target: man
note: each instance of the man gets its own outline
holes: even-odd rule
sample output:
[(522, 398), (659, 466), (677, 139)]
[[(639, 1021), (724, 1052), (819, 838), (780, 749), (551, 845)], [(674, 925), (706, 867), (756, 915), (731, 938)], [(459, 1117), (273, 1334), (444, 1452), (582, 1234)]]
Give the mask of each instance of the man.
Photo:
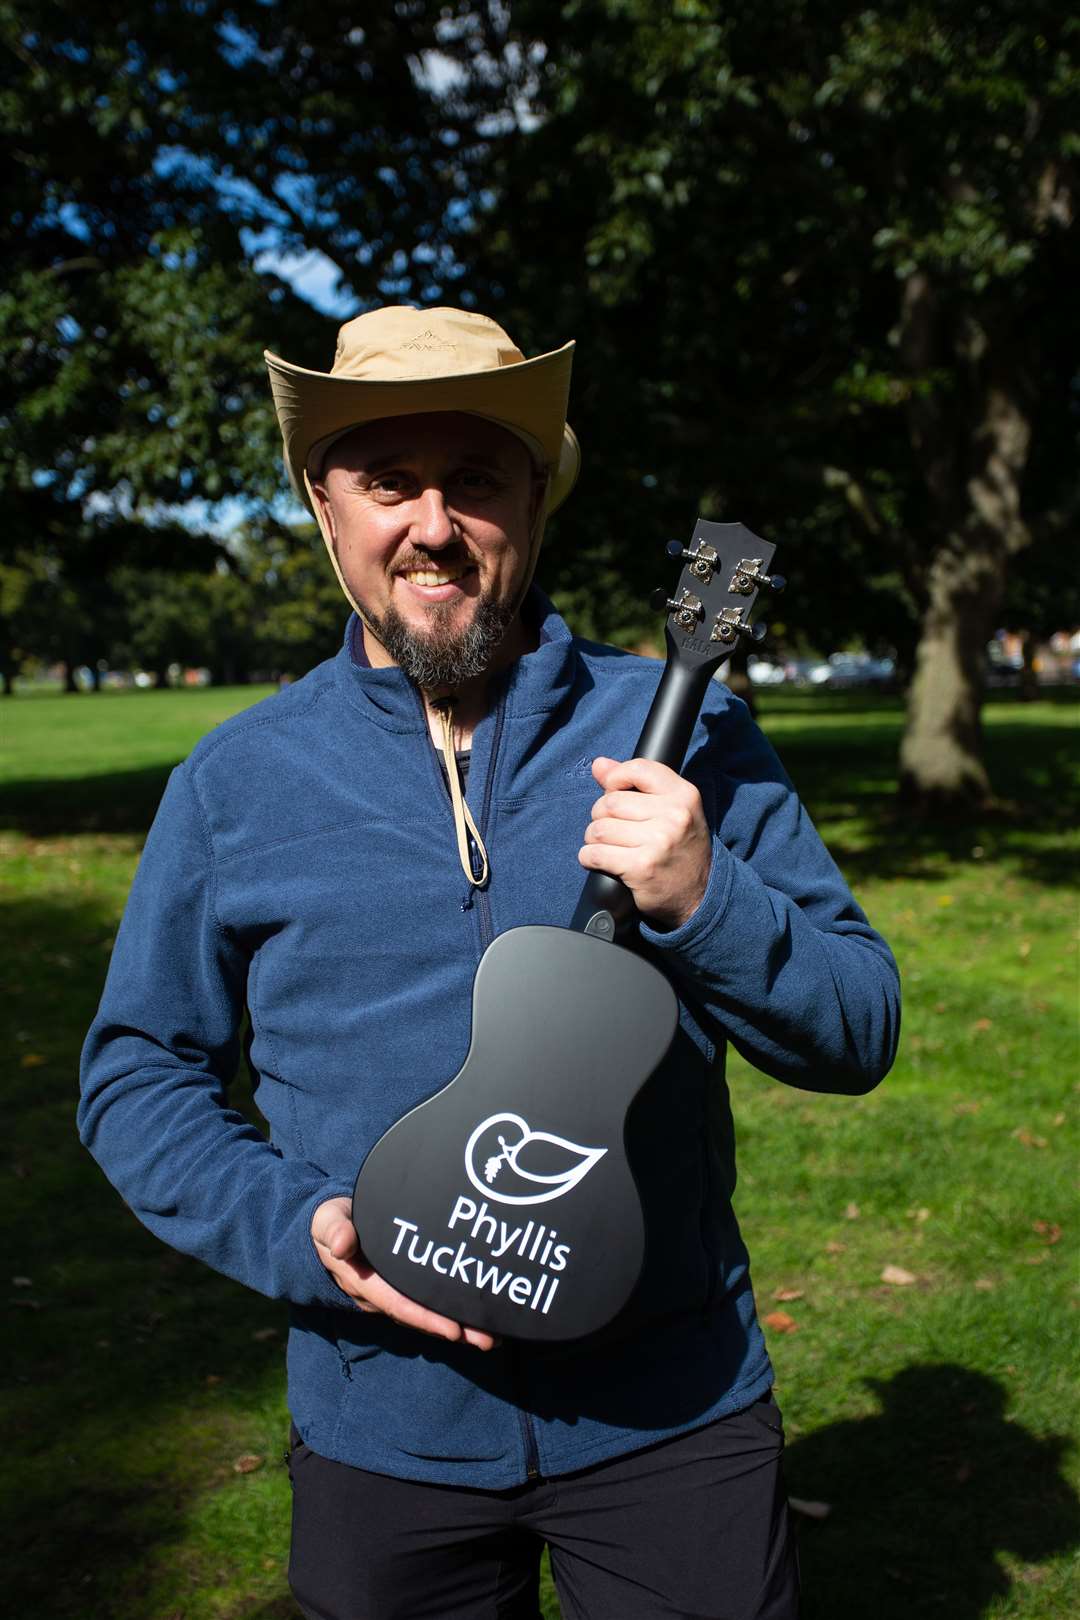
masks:
[[(548, 1543), (564, 1617), (725, 1616), (729, 1620), (790, 1620), (797, 1612), (796, 1574), (780, 1474), (782, 1428), (731, 1201), (734, 1145), (722, 1063), (728, 1038), (765, 1073), (807, 1089), (860, 1092), (877, 1083), (891, 1062), (899, 1016), (895, 964), (842, 883), (764, 739), (726, 690), (713, 683), (683, 776), (630, 755), (659, 676), (656, 664), (577, 641), (531, 581), (547, 516), (572, 489), (580, 453), (565, 416), (573, 345), (528, 361), (487, 318), (456, 310), (379, 309), (343, 326), (329, 375), (267, 357), (291, 480), (315, 514), (353, 613), (338, 657), (211, 734), (173, 775), (144, 852), (84, 1061), (82, 1136), (141, 1219), (167, 1241), (293, 1307), (289, 1354), (294, 1520), (290, 1581), (305, 1614), (329, 1618), (536, 1616), (539, 1551)], [(469, 1047), (472, 974), (491, 937), (519, 924), (569, 922), (586, 867), (622, 877), (642, 914), (637, 942), (679, 990), (682, 1025), (668, 1057), (633, 1109), (629, 1139), (650, 1232), (643, 1277), (625, 1313), (594, 1339), (546, 1348), (509, 1342), (422, 1308), (371, 1271), (349, 1217), (356, 1168), (388, 1126), (455, 1076)], [(267, 1141), (225, 1106), (244, 1010)]]

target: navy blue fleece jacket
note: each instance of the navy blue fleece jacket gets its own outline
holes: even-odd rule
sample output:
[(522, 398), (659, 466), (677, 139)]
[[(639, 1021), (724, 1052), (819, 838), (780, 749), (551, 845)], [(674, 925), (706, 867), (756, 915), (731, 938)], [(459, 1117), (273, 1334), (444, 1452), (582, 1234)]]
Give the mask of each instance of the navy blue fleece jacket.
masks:
[[(854, 901), (769, 746), (737, 700), (713, 682), (687, 758), (714, 835), (709, 888), (692, 919), (673, 933), (640, 927), (641, 948), (669, 975), (681, 999), (681, 1027), (667, 1059), (632, 1109), (629, 1143), (650, 1232), (643, 1278), (625, 1314), (597, 1338), (547, 1349), (508, 1342), (487, 1354), (422, 1335), (352, 1306), (319, 1263), (308, 1232), (316, 1205), (349, 1193), (365, 1152), (395, 1120), (453, 1078), (469, 1050), (472, 976), (489, 940), (518, 924), (568, 924), (584, 877), (576, 856), (598, 790), (589, 770), (594, 756), (630, 757), (660, 673), (659, 664), (576, 639), (538, 591), (541, 644), (496, 681), (491, 710), (474, 735), (467, 795), (492, 861), (489, 887), (466, 900), (449, 802), (417, 692), (399, 670), (362, 668), (346, 644), (335, 659), (209, 734), (172, 775), (141, 859), (83, 1061), (81, 1137), (139, 1218), (162, 1239), (264, 1294), (292, 1302), (288, 1401), (303, 1438), (324, 1456), (402, 1477), (493, 1488), (566, 1472), (688, 1429), (751, 1403), (772, 1378), (753, 1304), (747, 1256), (730, 1205), (736, 1170), (723, 1060), (727, 1040), (768, 1076), (812, 1091), (865, 1092), (889, 1069), (898, 1031), (898, 979), (891, 953)], [(228, 1106), (246, 1008), (264, 1137)]]

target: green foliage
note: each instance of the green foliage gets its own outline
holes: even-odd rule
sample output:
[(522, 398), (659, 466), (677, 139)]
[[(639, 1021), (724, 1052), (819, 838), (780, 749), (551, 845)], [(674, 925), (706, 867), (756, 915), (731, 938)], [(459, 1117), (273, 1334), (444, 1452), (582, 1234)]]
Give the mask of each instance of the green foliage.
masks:
[[(137, 597), (128, 579), (101, 583), (121, 618), (108, 630), (80, 557), (97, 546), (102, 519), (142, 529), (167, 574), (206, 573), (206, 552), (175, 527), (171, 557), (150, 533), (166, 503), (236, 499), (264, 506), (283, 490), (280, 450), (262, 359), (264, 345), (323, 367), (332, 347), (325, 324), (258, 255), (267, 245), (284, 254), (318, 249), (340, 270), (340, 295), (374, 303), (390, 296), (434, 297), (455, 269), (449, 241), (468, 213), (471, 188), (462, 137), (478, 113), (433, 94), (418, 66), (454, 18), (454, 9), (414, 4), (356, 20), (354, 6), (335, 0), (304, 15), (280, 0), (187, 0), (155, 6), (0, 3), (0, 127), (9, 155), (6, 208), (0, 230), (6, 277), (0, 299), (0, 494), (4, 509), (6, 668), (29, 651), (75, 661), (114, 642), (149, 648), (184, 639), (163, 625), (181, 595), (199, 597), (190, 581), (129, 625), (122, 614)], [(483, 49), (482, 30), (466, 21), (454, 47), (466, 57)]]
[(511, 26), (521, 49), (545, 41), (529, 104), (539, 127), (496, 152), (496, 200), (480, 227), (475, 258), (492, 297), (537, 344), (576, 334), (580, 341), (573, 410), (587, 456), (580, 494), (560, 521), (549, 569), (565, 590), (586, 592), (599, 559), (614, 558), (624, 583), (596, 592), (595, 615), (609, 632), (637, 633), (640, 596), (657, 574), (647, 543), (686, 526), (688, 512), (736, 516), (783, 543), (785, 569), (798, 583), (784, 617), (831, 643), (857, 632), (910, 658), (927, 595), (927, 571), (947, 538), (970, 520), (966, 481), (987, 456), (986, 403), (993, 388), (1008, 389), (1031, 425), (1031, 461), (1017, 473), (1025, 527), (1009, 534), (1010, 550), (1075, 517), (1076, 367), (1080, 329), (1068, 268), (1076, 197), (1071, 147), (1080, 112), (1075, 25), (1055, 6), (890, 4), (870, 10), (842, 5), (649, 6), (642, 0), (577, 0), (552, 31), (543, 5), (515, 4)]

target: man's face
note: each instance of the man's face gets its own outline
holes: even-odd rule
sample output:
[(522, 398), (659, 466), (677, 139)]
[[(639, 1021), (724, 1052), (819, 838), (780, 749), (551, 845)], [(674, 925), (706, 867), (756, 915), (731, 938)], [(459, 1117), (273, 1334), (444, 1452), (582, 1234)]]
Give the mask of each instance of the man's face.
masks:
[(511, 433), (485, 420), (458, 412), (385, 418), (356, 430), (331, 448), (323, 474), (314, 487), (342, 574), (379, 644), (368, 649), (374, 663), (398, 663), (423, 689), (453, 688), (523, 650), (518, 612), (528, 582), (530, 534), (542, 490), (525, 446)]

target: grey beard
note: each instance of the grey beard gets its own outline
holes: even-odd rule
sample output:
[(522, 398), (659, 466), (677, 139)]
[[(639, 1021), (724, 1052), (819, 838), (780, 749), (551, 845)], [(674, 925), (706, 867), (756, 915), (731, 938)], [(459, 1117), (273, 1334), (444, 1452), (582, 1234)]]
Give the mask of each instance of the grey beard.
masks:
[(438, 603), (428, 610), (429, 632), (420, 635), (406, 623), (394, 607), (390, 607), (381, 620), (365, 611), (365, 616), (385, 650), (410, 679), (424, 692), (452, 689), (485, 673), (516, 614), (517, 602), (480, 601), (469, 626), (458, 634), (450, 631), (445, 621), (450, 616)]

